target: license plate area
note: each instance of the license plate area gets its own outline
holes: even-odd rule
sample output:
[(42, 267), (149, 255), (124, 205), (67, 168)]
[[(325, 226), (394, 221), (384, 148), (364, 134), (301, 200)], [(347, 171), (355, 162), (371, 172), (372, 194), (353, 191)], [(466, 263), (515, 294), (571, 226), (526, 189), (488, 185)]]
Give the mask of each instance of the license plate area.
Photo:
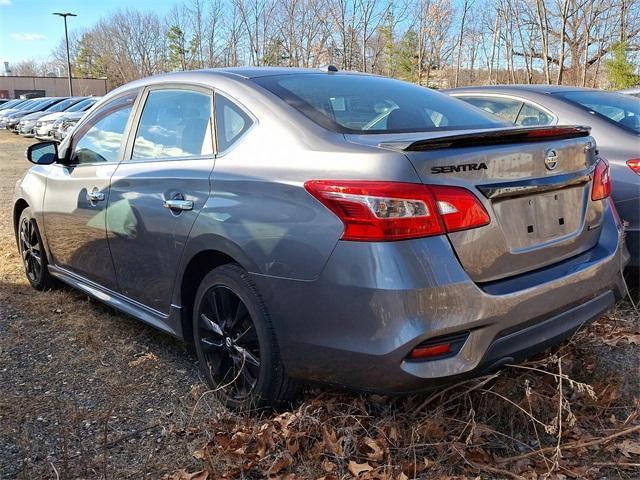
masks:
[(502, 227), (508, 247), (512, 250), (522, 249), (550, 242), (566, 237), (577, 231), (581, 223), (583, 208), (583, 186), (528, 196), (508, 199), (494, 203), (494, 210)]

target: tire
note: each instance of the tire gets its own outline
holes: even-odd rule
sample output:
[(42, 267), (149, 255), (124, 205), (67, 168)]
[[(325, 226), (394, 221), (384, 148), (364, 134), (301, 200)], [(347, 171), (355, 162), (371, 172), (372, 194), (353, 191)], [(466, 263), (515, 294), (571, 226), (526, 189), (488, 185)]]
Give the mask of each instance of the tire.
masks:
[(46, 253), (36, 220), (31, 208), (27, 207), (22, 212), (18, 224), (18, 228), (17, 239), (19, 251), (28, 281), (34, 289), (42, 291), (51, 289), (56, 287), (57, 283), (48, 270), (48, 261)]
[(214, 269), (202, 280), (196, 295), (193, 311), (193, 334), (195, 349), (203, 375), (225, 405), (233, 409), (276, 407), (283, 406), (295, 397), (298, 389), (296, 383), (285, 374), (275, 335), (265, 303), (246, 271), (236, 264), (227, 264)]

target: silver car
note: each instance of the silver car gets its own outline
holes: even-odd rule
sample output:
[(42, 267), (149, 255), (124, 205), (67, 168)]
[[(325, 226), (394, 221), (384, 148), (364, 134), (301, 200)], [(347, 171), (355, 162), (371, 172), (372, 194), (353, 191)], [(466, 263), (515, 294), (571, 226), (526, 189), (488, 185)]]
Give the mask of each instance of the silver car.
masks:
[(470, 87), (448, 90), (449, 94), (466, 101), (517, 125), (529, 126), (533, 125), (582, 124), (590, 126), (600, 152), (611, 164), (612, 198), (622, 219), (628, 223), (626, 230), (627, 245), (632, 255), (630, 266), (640, 267), (640, 99), (628, 95), (592, 89), (566, 86), (531, 85)]
[(54, 139), (54, 133), (66, 120), (73, 124), (72, 119), (76, 122), (102, 97), (89, 97), (82, 100), (65, 110), (50, 114), (42, 117), (37, 120), (34, 130), (35, 137), (40, 140), (50, 140)]
[(598, 152), (587, 127), (510, 127), (461, 101), (415, 85), (381, 77), (327, 70), (274, 68), (209, 70), (161, 75), (124, 85), (100, 100), (60, 145), (48, 141), (30, 147), (26, 155), (34, 164), (17, 187), (13, 207), (16, 236), (29, 282), (39, 290), (61, 281), (162, 330), (194, 344), (203, 373), (229, 406), (278, 404), (292, 397), (300, 383), (314, 381), (367, 391), (394, 393), (419, 391), (514, 363), (563, 340), (583, 324), (611, 308), (624, 291), (620, 267), (628, 261), (620, 222), (609, 196), (609, 168)]

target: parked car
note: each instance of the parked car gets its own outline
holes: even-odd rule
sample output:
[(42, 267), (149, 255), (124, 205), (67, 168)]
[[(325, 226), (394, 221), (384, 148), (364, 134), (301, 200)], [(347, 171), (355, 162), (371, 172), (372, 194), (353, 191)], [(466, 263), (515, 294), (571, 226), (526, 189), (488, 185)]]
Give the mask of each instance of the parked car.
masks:
[(590, 126), (600, 152), (611, 164), (612, 196), (620, 216), (628, 223), (626, 235), (628, 247), (632, 256), (631, 266), (640, 267), (640, 99), (611, 92), (576, 87), (537, 85), (518, 85), (512, 86), (471, 87), (448, 90), (449, 94), (494, 114), (517, 125), (536, 125), (581, 124)]
[(30, 138), (35, 137), (35, 129), (37, 122), (42, 118), (54, 114), (59, 114), (65, 111), (69, 108), (86, 99), (88, 97), (70, 97), (51, 106), (42, 111), (32, 113), (24, 116), (17, 125), (17, 133), (25, 137)]
[(429, 89), (386, 78), (326, 69), (240, 68), (164, 74), (126, 84), (103, 97), (62, 143), (44, 142), (29, 147), (27, 157), (34, 164), (17, 187), (13, 204), (16, 235), (28, 280), (35, 289), (47, 289), (57, 279), (162, 330), (194, 344), (203, 374), (229, 406), (277, 404), (291, 397), (299, 381), (318, 381), (357, 389), (391, 393), (412, 392), (494, 370), (551, 346), (612, 307), (624, 290), (620, 267), (628, 261), (621, 225), (609, 197), (609, 166), (598, 153), (586, 127), (512, 127), (465, 103)]
[(6, 102), (1, 105), (0, 106), (0, 117), (1, 117), (4, 112), (4, 111), (15, 108), (16, 107), (25, 102), (27, 100), (21, 99), (14, 99)]
[(17, 112), (26, 111), (40, 103), (41, 99), (26, 99), (28, 100), (23, 100), (18, 104), (11, 108), (0, 111), (0, 129), (5, 129), (8, 120), (11, 115)]
[(64, 139), (67, 133), (70, 132), (77, 123), (91, 108), (101, 97), (92, 97), (87, 100), (87, 104), (70, 111), (65, 112), (51, 124), (51, 128), (48, 134), (50, 140), (60, 141)]
[(617, 93), (619, 93), (627, 95), (631, 95), (636, 97), (640, 97), (640, 87), (635, 87), (634, 88), (624, 89), (626, 90), (621, 90)]
[(35, 103), (23, 109), (7, 115), (6, 125), (6, 129), (15, 132), (13, 133), (18, 133), (18, 125), (22, 118), (30, 114), (43, 111), (66, 99), (66, 97), (47, 97), (35, 99)]
[(59, 119), (60, 121), (60, 126), (65, 120), (69, 120), (72, 118), (77, 118), (78, 120), (102, 97), (87, 97), (63, 111), (49, 114), (38, 119), (34, 128), (34, 134), (37, 139), (42, 140), (49, 140), (53, 139), (54, 126)]
[(82, 118), (85, 114), (85, 112), (75, 112), (75, 113), (67, 115), (57, 120), (52, 127), (51, 135), (53, 139), (59, 142), (63, 140), (73, 129)]

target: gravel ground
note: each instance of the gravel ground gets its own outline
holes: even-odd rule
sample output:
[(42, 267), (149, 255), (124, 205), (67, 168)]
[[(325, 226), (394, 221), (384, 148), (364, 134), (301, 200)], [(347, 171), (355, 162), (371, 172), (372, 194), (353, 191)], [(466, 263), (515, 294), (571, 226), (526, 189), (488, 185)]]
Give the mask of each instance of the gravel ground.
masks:
[[(213, 438), (232, 436), (240, 425), (264, 433), (260, 422), (282, 422), (283, 416), (230, 417), (211, 397), (201, 395), (206, 391), (198, 373), (193, 355), (178, 341), (68, 289), (41, 293), (29, 288), (19, 261), (8, 208), (16, 181), (29, 166), (22, 153), (31, 141), (0, 131), (0, 225), (0, 479), (161, 478), (182, 470), (193, 472), (207, 466), (192, 456)], [(587, 425), (590, 438), (637, 425), (639, 398), (638, 374), (640, 333), (638, 318), (628, 302), (621, 302), (617, 310), (590, 325), (577, 342), (563, 345), (573, 353), (564, 360), (573, 377), (592, 384), (608, 403), (600, 408), (578, 402), (580, 425)], [(628, 443), (612, 446), (610, 441), (592, 449), (586, 461), (570, 454), (563, 471), (598, 457), (606, 460), (600, 467), (584, 466), (577, 478), (636, 478), (640, 449), (637, 435)], [(493, 441), (519, 436), (533, 445), (535, 441), (513, 428), (522, 412), (512, 407), (522, 403), (522, 371), (506, 371), (499, 392), (511, 400), (478, 411), (479, 422), (482, 418), (496, 435)], [(460, 453), (476, 447), (448, 439), (461, 424), (467, 424), (466, 413), (449, 421), (439, 448), (455, 446), (452, 458), (434, 451), (423, 463), (432, 465), (423, 478), (442, 478), (443, 472), (461, 471)], [(324, 404), (342, 405), (335, 418), (355, 418), (349, 412), (366, 404), (369, 411), (378, 411), (376, 396), (366, 398), (309, 394), (296, 415)], [(421, 398), (405, 401), (384, 401), (386, 413), (375, 421), (392, 423), (409, 418)], [(218, 478), (228, 462), (243, 464), (234, 452), (228, 459), (207, 457), (210, 478)], [(492, 472), (492, 456), (481, 457), (486, 466), (476, 465), (463, 478), (478, 478), (478, 472)], [(319, 467), (294, 465), (300, 478), (310, 478), (306, 469), (315, 468), (314, 479), (329, 471), (324, 463)], [(531, 467), (531, 480), (547, 473), (548, 464), (519, 465), (522, 472)], [(346, 468), (355, 457), (333, 458), (342, 478), (351, 478)], [(406, 468), (385, 456), (392, 478), (408, 478), (396, 475)], [(505, 455), (504, 449), (491, 447), (490, 442), (483, 445), (494, 455)], [(471, 397), (464, 394), (454, 410), (467, 413), (462, 403)], [(586, 429), (573, 428), (569, 434), (581, 439)], [(481, 478), (504, 478), (493, 473)], [(430, 418), (420, 417), (416, 422), (429, 422)], [(318, 432), (308, 431), (303, 436), (308, 438)], [(216, 442), (207, 444), (217, 452)], [(192, 478), (173, 475), (172, 479)], [(434, 408), (431, 417), (441, 410)]]
[(193, 357), (181, 342), (90, 300), (82, 294), (69, 290), (40, 293), (29, 288), (18, 260), (8, 208), (16, 181), (29, 166), (23, 154), (30, 141), (0, 131), (0, 204), (6, 206), (0, 212), (0, 479), (67, 478), (158, 478), (177, 469), (197, 466), (190, 453), (207, 441), (205, 432), (190, 428), (211, 414), (216, 405), (201, 401), (194, 410), (195, 400), (203, 389)]

